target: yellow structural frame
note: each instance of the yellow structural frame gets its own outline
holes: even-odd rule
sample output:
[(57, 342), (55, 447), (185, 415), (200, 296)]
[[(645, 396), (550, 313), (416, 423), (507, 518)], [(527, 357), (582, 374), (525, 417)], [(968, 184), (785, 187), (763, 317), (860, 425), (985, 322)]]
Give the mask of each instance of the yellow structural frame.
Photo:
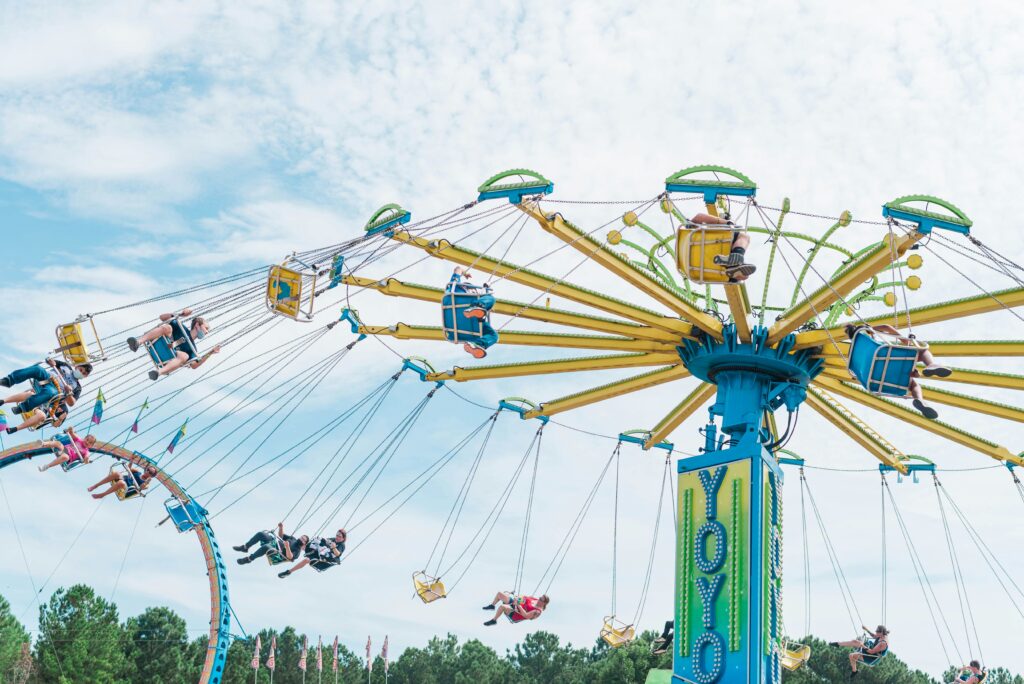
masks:
[(692, 334), (692, 325), (686, 321), (667, 317), (657, 313), (561, 280), (557, 280), (526, 268), (506, 261), (493, 259), (479, 253), (457, 246), (446, 240), (431, 240), (415, 237), (403, 231), (391, 236), (394, 240), (416, 247), (430, 255), (450, 262), (466, 266), (472, 266), (500, 277), (541, 291), (546, 294), (558, 296), (635, 321), (681, 335)]
[(855, 261), (837, 276), (788, 310), (781, 317), (769, 330), (768, 345), (774, 345), (814, 317), (823, 314), (830, 306), (851, 293), (865, 282), (882, 271), (899, 258), (913, 245), (923, 238), (924, 234), (915, 231), (904, 235), (890, 234), (874, 248)]
[(522, 211), (533, 218), (543, 229), (583, 254), (592, 261), (602, 266), (671, 310), (716, 339), (721, 339), (722, 324), (719, 320), (711, 316), (663, 285), (646, 273), (638, 269), (627, 260), (566, 221), (559, 213), (545, 215), (536, 205), (524, 203), (519, 206)]
[(807, 394), (806, 403), (820, 415), (850, 437), (884, 464), (906, 473), (906, 456), (834, 398), (820, 389), (810, 385)]
[[(956, 367), (951, 367), (952, 374), (944, 378), (936, 377), (928, 378), (927, 382), (940, 382), (944, 383), (951, 382), (984, 386), (1003, 389), (1024, 390), (1024, 376), (1011, 374), (985, 371)], [(846, 370), (846, 364), (842, 361), (840, 369), (828, 364), (823, 372), (824, 376), (846, 381), (851, 381), (850, 373)], [(826, 359), (827, 364), (831, 363), (833, 359)]]
[[(502, 299), (497, 299), (491, 313), (545, 322), (553, 324), (587, 329), (627, 337), (677, 343), (680, 337), (692, 338), (692, 326), (685, 332), (674, 333), (662, 328), (656, 328), (629, 321), (624, 321)], [(346, 285), (373, 290), (388, 296), (440, 303), (444, 293), (444, 289), (399, 281), (393, 277), (381, 280), (348, 275), (341, 280)], [(666, 318), (666, 325), (675, 325), (675, 319)]]
[[(979, 340), (969, 341), (927, 340), (929, 349), (936, 357), (1011, 357), (1024, 356), (1024, 342), (1008, 340), (988, 341)], [(835, 343), (830, 340), (823, 345), (822, 356), (826, 358), (841, 358), (848, 356), (850, 344), (848, 340), (840, 341), (837, 337)], [(844, 337), (845, 333), (839, 332)]]
[[(572, 348), (614, 351), (675, 353), (675, 345), (650, 341), (622, 337), (549, 333), (541, 333), (501, 330), (501, 344), (514, 345), (565, 348)], [(404, 323), (398, 323), (391, 326), (379, 326), (363, 325), (359, 326), (359, 333), (377, 336), (389, 336), (397, 339), (410, 340), (447, 341), (442, 327), (409, 325)]]
[(1004, 447), (984, 438), (972, 434), (941, 421), (927, 419), (916, 411), (904, 407), (892, 401), (874, 396), (866, 391), (830, 377), (818, 376), (814, 383), (834, 394), (845, 397), (927, 431), (1000, 461), (1005, 461), (1019, 465), (1024, 465), (1024, 459)]
[(533, 418), (541, 416), (550, 416), (645, 389), (690, 377), (690, 372), (680, 364), (634, 376), (545, 402), (541, 403), (537, 409), (526, 411), (524, 418)]
[(451, 370), (427, 374), (426, 379), (430, 381), (444, 381), (453, 380), (457, 382), (548, 374), (654, 366), (676, 365), (681, 363), (678, 353), (638, 353), (575, 358), (483, 366), (476, 366), (468, 368), (456, 367)]
[[(985, 294), (909, 309), (910, 319), (914, 326), (959, 319), (964, 317), (993, 312), (1005, 308), (1013, 308), (1024, 305), (1024, 288), (1011, 288), (990, 294)], [(831, 339), (839, 340), (846, 337), (841, 326), (836, 328), (814, 330), (798, 333), (796, 337), (796, 349), (830, 344)], [(907, 327), (906, 312), (901, 311), (887, 313), (867, 318), (865, 322), (872, 325), (888, 324), (901, 329)]]
[(644, 449), (649, 449), (653, 446), (662, 442), (687, 419), (714, 397), (717, 391), (717, 385), (703, 382), (695, 389), (655, 425), (644, 444)]

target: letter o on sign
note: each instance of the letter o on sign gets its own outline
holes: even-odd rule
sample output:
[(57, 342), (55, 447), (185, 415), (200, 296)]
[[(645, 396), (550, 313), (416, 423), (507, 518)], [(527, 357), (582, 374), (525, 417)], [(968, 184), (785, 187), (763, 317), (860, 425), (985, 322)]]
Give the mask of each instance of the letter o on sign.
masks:
[[(727, 544), (727, 538), (725, 526), (720, 522), (716, 520), (705, 522), (697, 531), (694, 540), (694, 555), (696, 566), (702, 573), (709, 574), (717, 573), (723, 566), (726, 558)], [(707, 546), (706, 542), (709, 536), (713, 536), (715, 548), (713, 554), (709, 557), (707, 551)]]
[[(696, 682), (700, 684), (713, 684), (721, 678), (724, 668), (725, 644), (724, 639), (717, 631), (708, 631), (699, 635), (693, 642), (691, 657), (691, 669)], [(709, 649), (710, 653), (706, 654)]]

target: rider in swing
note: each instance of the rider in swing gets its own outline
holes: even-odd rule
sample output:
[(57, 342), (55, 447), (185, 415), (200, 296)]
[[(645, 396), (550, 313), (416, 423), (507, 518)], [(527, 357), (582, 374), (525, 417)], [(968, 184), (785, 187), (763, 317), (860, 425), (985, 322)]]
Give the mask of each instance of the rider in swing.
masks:
[[(756, 265), (745, 263), (744, 258), (750, 243), (750, 239), (746, 232), (741, 230), (734, 230), (730, 250), (728, 257), (715, 257), (715, 262), (725, 267), (725, 272), (731, 282), (742, 282), (748, 279), (756, 270)], [(704, 213), (698, 213), (691, 219), (689, 223), (696, 226), (717, 225), (735, 226), (727, 212), (723, 218)]]
[(541, 616), (551, 601), (546, 594), (539, 597), (525, 596), (520, 596), (507, 592), (498, 592), (490, 604), (483, 607), (485, 611), (495, 611), (492, 618), (483, 623), (486, 627), (495, 625), (500, 617), (505, 616), (513, 623), (517, 623), (529, 620), (535, 620)]
[(185, 365), (192, 369), (197, 369), (222, 348), (218, 345), (201, 357), (197, 356), (196, 341), (204, 338), (210, 332), (210, 327), (204, 318), (196, 315), (186, 328), (178, 318), (192, 316), (192, 310), (186, 307), (179, 314), (167, 313), (160, 315), (161, 324), (152, 329), (139, 338), (131, 337), (127, 339), (128, 348), (134, 353), (142, 346), (162, 338), (170, 338), (172, 342), (173, 359), (164, 364), (159, 370), (149, 371), (149, 379), (156, 380), (161, 376), (169, 374)]
[(453, 293), (475, 296), (474, 304), (462, 312), (466, 318), (479, 320), (482, 331), (475, 342), (464, 342), (463, 349), (478, 360), (486, 357), (486, 349), (497, 343), (499, 336), (486, 319), (496, 301), (487, 285), (479, 286), (467, 283), (471, 276), (468, 270), (461, 267), (456, 267), (449, 282), (449, 291)]

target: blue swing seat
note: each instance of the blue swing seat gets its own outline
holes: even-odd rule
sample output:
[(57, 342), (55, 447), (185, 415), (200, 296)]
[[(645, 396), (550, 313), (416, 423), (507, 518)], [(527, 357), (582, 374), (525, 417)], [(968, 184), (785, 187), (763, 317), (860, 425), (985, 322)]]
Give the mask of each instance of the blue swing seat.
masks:
[[(187, 335), (182, 335), (177, 338), (173, 335), (160, 337), (152, 341), (143, 343), (157, 371), (161, 369), (175, 359), (178, 351), (185, 351), (193, 360), (199, 357), (197, 349)], [(185, 332), (186, 328), (178, 317), (174, 317), (165, 322), (174, 329), (177, 325)]]
[(877, 395), (895, 397), (906, 397), (909, 393), (910, 381), (920, 352), (927, 349), (927, 344), (912, 340), (908, 341), (897, 336), (879, 332), (869, 328), (862, 328), (855, 334), (851, 343), (848, 361), (848, 370), (870, 392)]
[(206, 510), (192, 499), (184, 501), (173, 495), (164, 504), (170, 518), (179, 532), (187, 532), (202, 524), (207, 514)]
[[(461, 284), (453, 282), (448, 284), (442, 298), (442, 327), (447, 340), (454, 343), (469, 343), (486, 349), (496, 343), (498, 337), (490, 323), (490, 308), (495, 304), (489, 288), (482, 290), (468, 290)], [(482, 318), (469, 318), (464, 313), (471, 308), (482, 308), (486, 313)]]
[[(81, 466), (87, 464), (80, 458), (60, 464), (61, 469), (65, 472), (69, 472)], [(65, 434), (60, 434), (55, 436), (55, 439), (61, 443), (66, 448), (70, 446), (71, 442), (70, 438)], [(59, 453), (59, 450), (52, 447), (51, 451), (56, 457)]]

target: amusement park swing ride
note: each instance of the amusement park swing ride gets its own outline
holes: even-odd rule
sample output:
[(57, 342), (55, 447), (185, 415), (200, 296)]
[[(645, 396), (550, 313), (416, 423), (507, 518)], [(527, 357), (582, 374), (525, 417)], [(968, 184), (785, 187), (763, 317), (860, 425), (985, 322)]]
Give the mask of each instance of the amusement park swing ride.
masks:
[[(624, 431), (538, 586), (549, 585), (605, 478), (615, 478), (617, 522), (620, 451), (625, 444), (666, 455), (657, 512), (672, 507), (676, 542), (672, 682), (780, 682), (782, 670), (807, 666), (811, 648), (785, 638), (782, 616), (783, 467), (799, 468), (801, 492), (805, 492), (804, 460), (786, 450), (805, 405), (878, 460), (885, 498), (887, 473), (933, 476), (945, 524), (947, 507), (966, 524), (961, 511), (942, 489), (933, 462), (904, 452), (847, 407), (850, 401), (991, 458), (1013, 472), (1022, 456), (992, 440), (938, 420), (934, 404), (1024, 423), (1024, 410), (946, 388), (950, 385), (1024, 390), (1022, 375), (942, 365), (945, 357), (1019, 357), (1024, 345), (1014, 340), (923, 340), (916, 332), (926, 325), (1005, 311), (1024, 305), (1021, 268), (978, 239), (966, 214), (948, 201), (925, 195), (905, 195), (883, 205), (880, 220), (856, 221), (848, 211), (830, 218), (758, 204), (756, 183), (740, 172), (720, 166), (694, 166), (668, 176), (662, 192), (618, 215), (618, 226), (603, 234), (575, 226), (556, 206), (553, 182), (533, 171), (513, 168), (483, 182), (474, 201), (419, 223), (400, 204), (387, 204), (372, 215), (360, 237), (338, 245), (290, 255), (279, 264), (228, 277), (169, 297), (208, 288), (221, 290), (190, 308), (221, 320), (214, 329), (224, 347), (284, 321), (314, 323), (319, 313), (341, 305), (342, 317), (291, 342), (290, 360), (338, 324), (357, 338), (315, 366), (320, 381), (363, 339), (391, 340), (455, 343), (468, 352), (467, 363), (438, 371), (422, 357), (406, 357), (399, 372), (323, 429), (288, 450), (282, 469), (348, 420), (354, 425), (348, 449), (404, 372), (428, 383), (428, 394), (363, 462), (352, 483), (333, 484), (340, 460), (308, 503), (300, 525), (341, 497), (316, 534), (327, 528), (344, 505), (359, 507), (378, 478), (439, 388), (457, 383), (491, 380), (527, 385), (536, 376), (617, 371), (639, 373), (538, 402), (510, 396), (500, 402), (491, 416), (387, 502), (405, 503), (463, 448), (477, 453), (428, 560), (412, 577), (416, 594), (427, 605), (448, 596), (455, 568), (478, 553), (518, 480), (529, 483), (527, 514), (514, 585), (518, 593), (544, 429), (555, 416), (661, 386), (696, 382), (648, 428)], [(210, 525), (208, 493), (193, 497), (161, 460), (110, 442), (92, 449), (115, 460), (115, 467), (154, 465), (169, 494), (167, 514), (179, 532), (196, 532), (207, 562), (211, 591), (210, 646), (201, 682), (220, 682), (230, 631), (227, 573)], [(537, 430), (511, 481), (466, 551), (445, 557), (500, 413), (536, 422)], [(96, 330), (101, 311), (57, 328), (58, 352), (71, 363), (111, 364), (138, 379), (135, 361), (158, 369), (183, 353), (185, 366), (203, 357), (182, 316), (168, 315), (175, 328), (136, 356)], [(946, 262), (938, 247), (962, 251), (1015, 284), (1011, 288), (910, 308), (907, 292), (920, 289), (924, 250)], [(580, 263), (555, 277), (508, 258), (529, 224), (580, 255)], [(364, 296), (357, 311), (352, 300), (360, 292), (428, 303), (440, 309), (436, 326), (370, 320), (383, 308)], [(373, 270), (394, 263), (397, 254), (448, 263), (451, 277), (446, 286), (417, 285)], [(611, 610), (601, 623), (600, 638), (612, 649), (635, 641), (654, 562), (653, 544), (640, 608), (631, 620)], [(696, 456), (675, 458), (676, 429), (706, 407), (708, 418)], [(638, 292), (646, 304), (625, 301), (603, 286), (572, 281), (581, 263), (604, 270), (621, 290)], [(491, 364), (517, 345), (536, 351), (574, 349), (597, 354)], [(33, 442), (0, 452), (0, 468), (49, 450)], [(790, 215), (832, 221), (818, 237), (786, 227)], [(855, 222), (871, 238), (861, 249), (848, 249), (835, 237)], [(468, 248), (467, 239), (504, 221), (505, 228), (482, 252)], [(515, 284), (536, 294), (526, 303), (501, 297), (502, 284)], [(59, 393), (42, 411), (43, 425), (62, 422)], [(285, 561), (278, 542), (266, 554), (272, 565)], [(794, 282), (791, 292), (778, 286), (778, 274)], [(458, 228), (474, 231), (462, 239), (448, 239)], [(508, 328), (518, 320), (531, 322), (530, 330)], [(759, 298), (747, 290), (756, 281), (762, 285)], [(480, 286), (470, 280), (476, 272), (488, 276)], [(322, 301), (339, 292), (345, 295), (330, 306)], [(551, 307), (551, 299), (569, 302), (566, 308)], [(897, 525), (907, 533), (892, 499)]]

